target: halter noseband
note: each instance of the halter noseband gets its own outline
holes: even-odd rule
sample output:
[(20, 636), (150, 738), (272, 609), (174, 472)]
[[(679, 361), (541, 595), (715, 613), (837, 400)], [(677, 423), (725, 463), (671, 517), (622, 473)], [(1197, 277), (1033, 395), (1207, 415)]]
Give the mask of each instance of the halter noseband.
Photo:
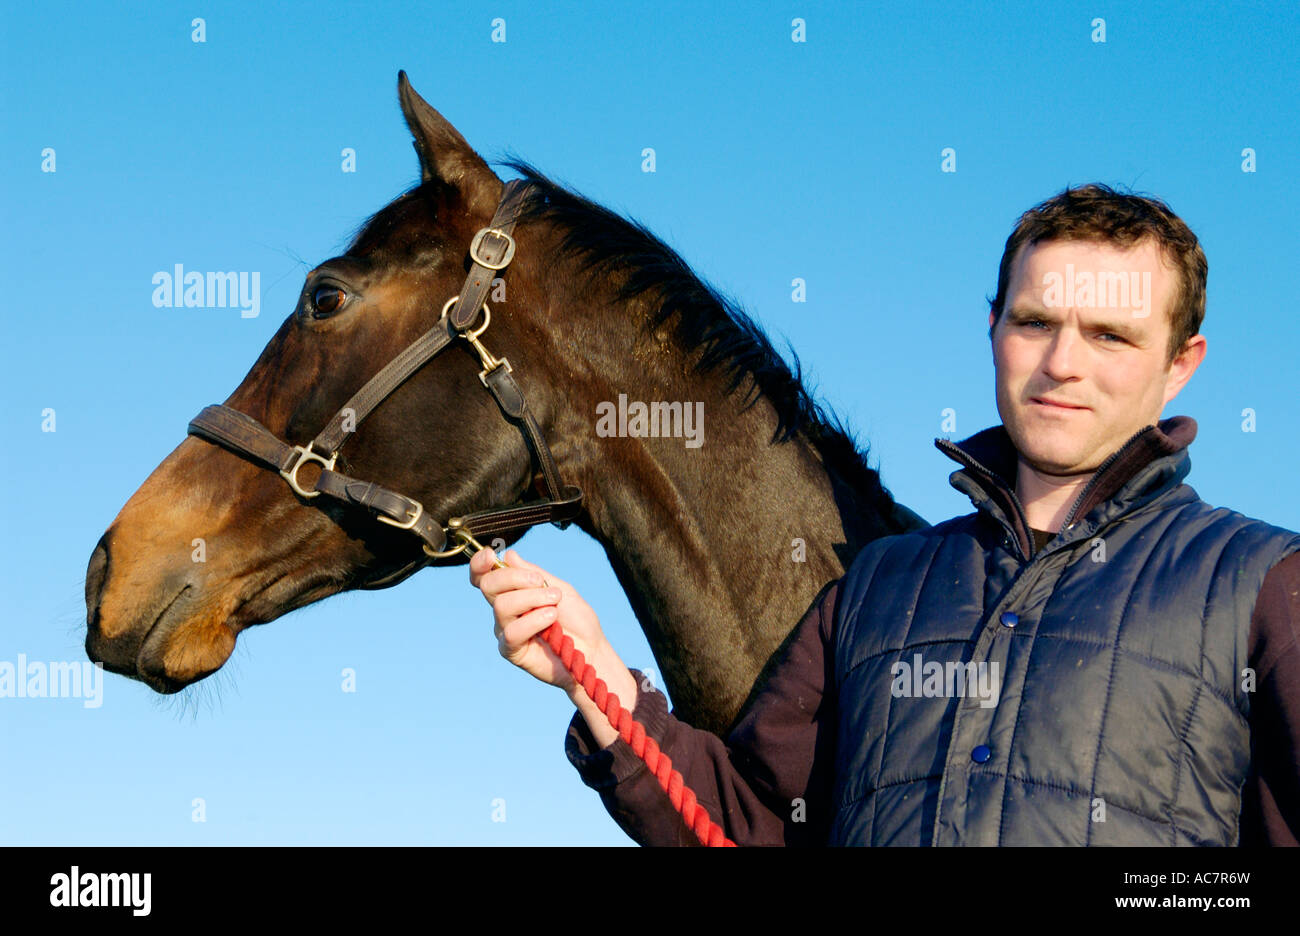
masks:
[[(482, 548), (476, 539), (549, 522), (563, 529), (580, 513), (583, 494), (577, 486), (561, 485), (555, 461), (506, 359), (494, 357), (479, 340), (490, 323), (490, 308), (484, 303), (495, 273), (508, 266), (517, 248), (512, 234), (528, 183), (518, 179), (507, 183), (490, 226), (478, 230), (468, 250), (473, 263), (460, 294), (447, 300), (436, 325), (406, 348), (356, 392), (307, 446), (285, 444), (257, 420), (224, 404), (206, 406), (189, 424), (187, 431), (279, 472), (299, 496), (310, 499), (325, 493), (337, 499), (374, 510), (378, 521), (420, 536), (424, 555), (435, 560)], [(538, 457), (549, 497), (513, 507), (493, 508), (450, 519), (445, 527), (427, 514), (419, 501), (370, 482), (354, 479), (333, 469), (339, 450), (355, 427), (411, 375), (460, 336), (465, 338), (481, 359), (480, 381), (490, 390), (507, 418), (521, 425), (530, 448)], [(429, 562), (423, 558), (389, 575), (360, 587), (374, 589), (396, 584)], [(322, 469), (311, 490), (304, 488), (297, 477), (301, 466), (309, 462), (317, 462)], [(469, 328), (482, 309), (483, 323), (474, 329)], [(449, 537), (458, 541), (456, 546), (447, 548)]]

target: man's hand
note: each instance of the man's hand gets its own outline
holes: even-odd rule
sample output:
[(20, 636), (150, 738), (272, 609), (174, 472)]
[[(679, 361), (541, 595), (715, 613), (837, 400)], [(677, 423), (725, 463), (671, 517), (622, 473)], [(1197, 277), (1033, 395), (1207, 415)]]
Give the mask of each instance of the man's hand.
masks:
[(494, 568), (496, 555), (486, 547), (470, 558), (470, 583), (480, 589), (493, 609), (499, 652), (506, 659), (543, 682), (561, 687), (583, 714), (595, 738), (603, 748), (618, 738), (618, 733), (573, 678), (557, 654), (537, 635), (557, 621), (625, 709), (633, 710), (637, 697), (637, 685), (634, 677), (606, 639), (595, 613), (570, 584), (524, 560), (512, 549), (503, 558), (508, 568)]

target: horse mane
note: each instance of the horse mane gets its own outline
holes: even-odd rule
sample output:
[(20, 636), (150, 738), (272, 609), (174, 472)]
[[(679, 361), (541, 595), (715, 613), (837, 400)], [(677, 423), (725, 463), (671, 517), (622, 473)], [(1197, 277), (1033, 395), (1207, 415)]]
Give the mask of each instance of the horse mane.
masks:
[(741, 410), (750, 408), (761, 395), (771, 403), (779, 420), (771, 443), (780, 445), (800, 433), (815, 447), (830, 473), (843, 481), (855, 498), (875, 509), (886, 527), (900, 532), (907, 527), (897, 518), (895, 501), (868, 463), (866, 446), (860, 449), (851, 431), (832, 408), (813, 399), (805, 386), (801, 362), (787, 338), (794, 369), (775, 350), (765, 332), (734, 298), (723, 294), (695, 274), (687, 263), (641, 222), (617, 214), (553, 180), (527, 161), (515, 156), (496, 162), (522, 175), (531, 185), (518, 220), (553, 222), (563, 233), (560, 252), (579, 262), (586, 276), (620, 275), (619, 301), (628, 301), (648, 292), (655, 297), (647, 330), (653, 331), (677, 314), (676, 334), (685, 349), (703, 351), (694, 368), (701, 375), (721, 367), (730, 377), (729, 394), (749, 377), (751, 394)]

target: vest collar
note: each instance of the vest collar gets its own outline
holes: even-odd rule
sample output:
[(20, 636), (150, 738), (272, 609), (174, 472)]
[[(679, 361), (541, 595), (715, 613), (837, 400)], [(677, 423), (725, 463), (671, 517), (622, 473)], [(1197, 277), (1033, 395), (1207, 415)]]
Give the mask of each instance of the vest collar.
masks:
[[(1139, 430), (1102, 463), (1079, 495), (1061, 527), (1061, 535), (1081, 525), (1091, 533), (1118, 516), (1131, 511), (1180, 483), (1190, 470), (1190, 460), (1186, 448), (1195, 438), (1198, 424), (1189, 416), (1174, 416)], [(1025, 558), (1033, 556), (1032, 539), (1023, 507), (1014, 490), (1018, 454), (1003, 424), (984, 430), (959, 443), (936, 437), (936, 448), (966, 467), (949, 475), (953, 487), (967, 494), (978, 509), (985, 511), (1014, 535)]]

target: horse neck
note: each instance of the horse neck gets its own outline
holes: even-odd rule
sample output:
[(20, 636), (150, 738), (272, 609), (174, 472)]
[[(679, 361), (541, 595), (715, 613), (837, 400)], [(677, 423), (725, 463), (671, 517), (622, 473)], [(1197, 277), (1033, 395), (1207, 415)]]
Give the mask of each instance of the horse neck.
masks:
[[(856, 551), (879, 531), (866, 532), (857, 502), (841, 516), (846, 487), (834, 484), (815, 446), (800, 432), (782, 444), (772, 444), (777, 412), (765, 396), (742, 412), (743, 392), (728, 394), (726, 373), (694, 374), (690, 365), (693, 359), (664, 334), (642, 334), (638, 309), (605, 310), (598, 345), (584, 350), (581, 366), (557, 374), (567, 398), (555, 420), (561, 476), (575, 478), (586, 494), (584, 515), (577, 523), (602, 544), (652, 649), (679, 716), (692, 725), (722, 734), (730, 726), (765, 664), (826, 584), (840, 577)], [(634, 403), (681, 402), (683, 409), (703, 403), (703, 429), (698, 447), (687, 447), (685, 438), (603, 437), (597, 432), (600, 413), (618, 408), (621, 393), (630, 409)], [(558, 349), (550, 360), (565, 361)]]

